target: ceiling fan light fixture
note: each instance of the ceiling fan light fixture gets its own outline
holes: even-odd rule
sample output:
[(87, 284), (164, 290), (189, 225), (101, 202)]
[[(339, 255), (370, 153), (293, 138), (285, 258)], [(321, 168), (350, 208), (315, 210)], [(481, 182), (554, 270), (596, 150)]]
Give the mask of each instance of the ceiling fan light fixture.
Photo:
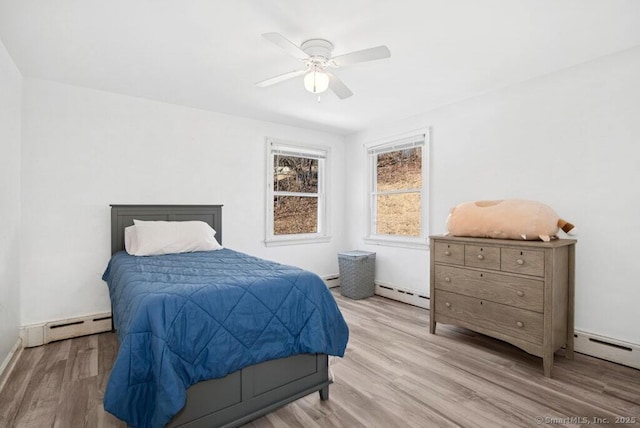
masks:
[(351, 97), (354, 93), (330, 70), (332, 69), (359, 63), (387, 58), (391, 56), (390, 50), (384, 45), (352, 52), (333, 57), (333, 44), (325, 39), (309, 39), (298, 46), (277, 32), (270, 32), (262, 35), (265, 39), (274, 44), (298, 60), (304, 62), (305, 68), (301, 70), (296, 70), (273, 77), (256, 83), (257, 87), (267, 87), (299, 76), (304, 75), (304, 86), (306, 90), (314, 94), (319, 94), (329, 89), (341, 100)]
[(327, 90), (329, 86), (329, 76), (321, 71), (314, 68), (310, 71), (304, 76), (304, 85), (306, 90), (312, 93), (317, 94), (321, 93)]

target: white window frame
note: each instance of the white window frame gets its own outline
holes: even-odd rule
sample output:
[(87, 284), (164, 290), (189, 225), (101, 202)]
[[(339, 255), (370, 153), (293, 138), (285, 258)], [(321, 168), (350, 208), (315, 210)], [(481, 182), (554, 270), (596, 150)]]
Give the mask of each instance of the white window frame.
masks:
[[(330, 161), (330, 148), (324, 146), (295, 143), (277, 139), (267, 138), (266, 151), (266, 203), (265, 207), (266, 221), (265, 246), (272, 246), (315, 243), (330, 242), (329, 225), (328, 180)], [(274, 235), (274, 216), (273, 203), (274, 197), (278, 195), (289, 196), (307, 196), (308, 194), (289, 192), (274, 192), (274, 158), (276, 154), (318, 159), (318, 207), (317, 220), (318, 231), (314, 233), (278, 235)]]
[[(368, 143), (364, 145), (368, 165), (367, 172), (368, 187), (367, 192), (367, 236), (363, 238), (364, 242), (369, 244), (395, 246), (420, 249), (428, 249), (429, 225), (430, 194), (429, 190), (430, 140), (430, 133), (428, 128)], [(414, 237), (397, 235), (377, 234), (376, 230), (377, 212), (376, 214), (378, 192), (377, 187), (377, 155), (413, 147), (422, 147), (422, 166), (421, 174), (422, 184), (420, 190), (421, 210), (420, 214), (421, 224), (420, 236)], [(383, 194), (395, 193), (391, 191)]]

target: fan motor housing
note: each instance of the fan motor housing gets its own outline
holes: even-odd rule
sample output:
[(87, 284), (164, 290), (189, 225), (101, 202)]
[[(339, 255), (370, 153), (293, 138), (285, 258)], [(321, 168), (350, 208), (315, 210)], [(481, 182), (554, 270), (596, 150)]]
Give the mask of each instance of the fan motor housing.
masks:
[(331, 53), (334, 47), (332, 43), (326, 40), (322, 39), (311, 39), (301, 43), (303, 44), (299, 47), (312, 58), (321, 58), (325, 60), (325, 61), (331, 58)]

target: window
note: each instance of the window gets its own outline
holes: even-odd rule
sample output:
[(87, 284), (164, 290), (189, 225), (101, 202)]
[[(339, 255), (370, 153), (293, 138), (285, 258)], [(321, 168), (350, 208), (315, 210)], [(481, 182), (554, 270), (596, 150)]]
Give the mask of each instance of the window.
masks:
[(325, 148), (302, 146), (268, 139), (267, 172), (267, 206), (266, 245), (278, 245), (313, 242), (328, 242), (327, 208), (325, 179), (327, 168), (329, 150)]
[(398, 138), (374, 145), (369, 145), (367, 152), (369, 163), (369, 234), (365, 240), (372, 243), (420, 247), (426, 247), (428, 232), (428, 196), (427, 189), (428, 147), (427, 143), (428, 135), (426, 131), (419, 134)]

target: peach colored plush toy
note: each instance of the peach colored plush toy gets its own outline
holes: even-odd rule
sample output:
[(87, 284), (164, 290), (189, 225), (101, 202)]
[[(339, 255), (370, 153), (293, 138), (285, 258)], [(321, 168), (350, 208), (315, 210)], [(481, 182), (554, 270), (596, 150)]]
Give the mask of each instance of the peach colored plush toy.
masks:
[(556, 236), (560, 227), (566, 234), (575, 229), (573, 225), (560, 218), (550, 206), (534, 201), (511, 199), (501, 200), (465, 202), (451, 209), (447, 222), (448, 234), (455, 236), (463, 236), (507, 239), (548, 241)]

